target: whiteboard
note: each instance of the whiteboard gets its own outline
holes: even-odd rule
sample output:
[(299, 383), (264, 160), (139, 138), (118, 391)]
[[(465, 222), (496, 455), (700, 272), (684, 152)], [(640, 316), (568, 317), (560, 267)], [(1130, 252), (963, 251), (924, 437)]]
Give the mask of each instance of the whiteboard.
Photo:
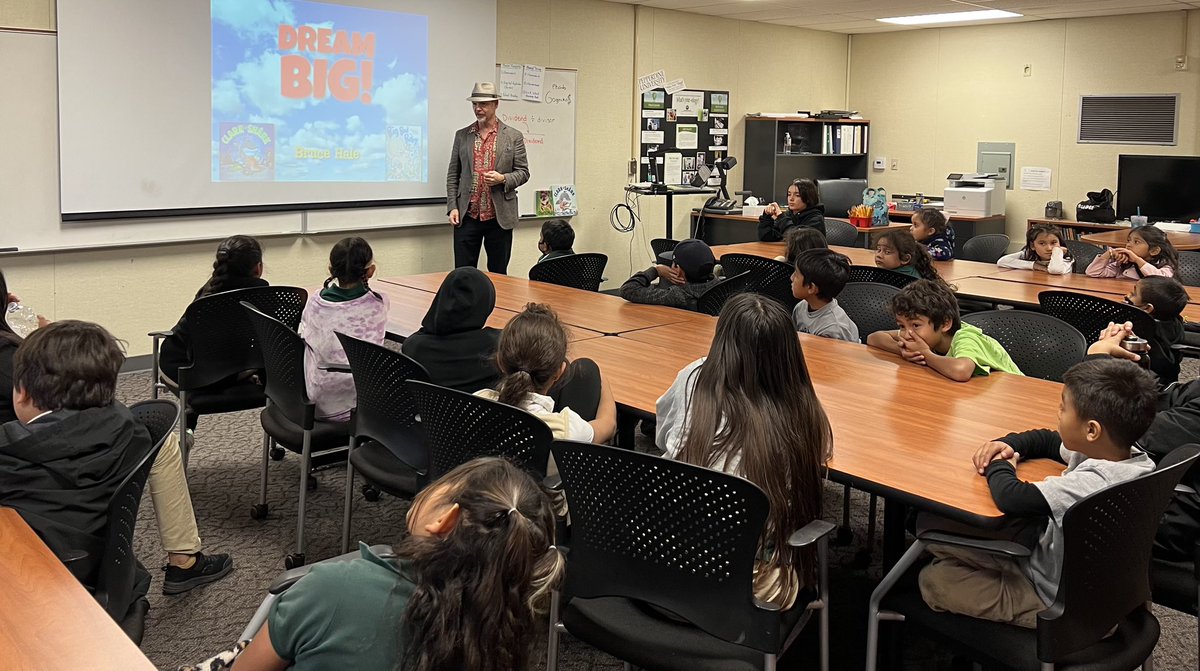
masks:
[[(577, 70), (570, 69), (546, 68), (543, 79), (543, 94), (541, 102), (518, 100), (501, 100), (496, 115), (503, 122), (521, 131), (524, 135), (530, 170), (530, 179), (519, 191), (519, 209), (521, 217), (534, 217), (536, 210), (536, 190), (549, 190), (553, 185), (575, 184), (575, 141), (577, 96), (576, 92)], [(497, 71), (497, 83), (499, 79), (499, 65)]]

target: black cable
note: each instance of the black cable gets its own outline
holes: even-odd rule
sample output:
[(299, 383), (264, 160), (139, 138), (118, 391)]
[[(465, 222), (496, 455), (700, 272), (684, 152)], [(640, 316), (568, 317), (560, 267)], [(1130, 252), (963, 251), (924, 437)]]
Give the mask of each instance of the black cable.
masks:
[[(637, 196), (631, 192), (626, 192), (625, 202), (614, 205), (610, 212), (610, 224), (617, 232), (626, 233), (632, 232), (640, 221), (640, 217), (638, 211), (640, 207), (637, 201)], [(627, 212), (628, 223), (622, 222), (622, 212)]]

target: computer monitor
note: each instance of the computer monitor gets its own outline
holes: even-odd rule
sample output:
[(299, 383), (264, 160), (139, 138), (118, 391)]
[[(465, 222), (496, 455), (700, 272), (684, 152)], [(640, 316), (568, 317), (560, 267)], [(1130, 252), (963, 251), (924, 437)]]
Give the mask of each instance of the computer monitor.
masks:
[(1119, 155), (1116, 212), (1118, 219), (1124, 219), (1139, 213), (1148, 217), (1150, 221), (1175, 221), (1186, 222), (1200, 216), (1200, 156)]

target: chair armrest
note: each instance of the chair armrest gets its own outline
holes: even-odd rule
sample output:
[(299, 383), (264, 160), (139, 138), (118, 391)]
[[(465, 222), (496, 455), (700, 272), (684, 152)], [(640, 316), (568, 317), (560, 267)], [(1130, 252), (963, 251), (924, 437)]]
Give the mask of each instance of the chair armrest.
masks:
[(806, 547), (814, 543), (833, 532), (837, 526), (823, 519), (816, 519), (795, 532), (788, 538), (788, 545), (794, 547)]
[(938, 531), (926, 531), (917, 537), (928, 544), (947, 545), (977, 550), (993, 554), (1005, 555), (1013, 558), (1024, 557), (1029, 557), (1031, 553), (1030, 549), (1018, 543), (1006, 540), (974, 538), (956, 535)]
[(1177, 484), (1174, 489), (1174, 493), (1181, 494), (1189, 494), (1193, 495), (1197, 494), (1197, 490), (1192, 487), (1184, 484)]
[(1200, 358), (1200, 348), (1195, 347), (1187, 344), (1183, 344), (1174, 344), (1170, 346), (1171, 350), (1179, 354), (1184, 357), (1191, 358)]
[(155, 338), (165, 338), (169, 337), (173, 335), (173, 330), (163, 330), (161, 331), (153, 331), (146, 334), (150, 337)]
[(389, 331), (385, 331), (385, 339), (389, 341), (396, 342), (401, 344), (405, 342), (407, 338), (407, 336), (397, 333)]
[[(349, 562), (362, 556), (360, 549), (350, 552), (315, 563), (288, 570), (281, 574), (271, 585), (268, 589), (268, 593), (274, 595), (281, 594), (310, 572), (314, 566), (321, 564)], [(374, 554), (382, 556), (391, 553), (391, 547), (386, 545), (375, 545), (370, 548)]]
[(350, 373), (352, 368), (347, 364), (324, 362), (318, 362), (317, 367), (321, 370), (330, 372), (345, 373)]
[(543, 479), (542, 486), (549, 491), (556, 492), (562, 490), (562, 482), (561, 475), (556, 474), (554, 475), (550, 475)]
[(754, 606), (759, 609), (770, 612), (778, 612), (783, 609), (777, 604), (766, 602), (761, 600), (757, 597), (753, 597)]

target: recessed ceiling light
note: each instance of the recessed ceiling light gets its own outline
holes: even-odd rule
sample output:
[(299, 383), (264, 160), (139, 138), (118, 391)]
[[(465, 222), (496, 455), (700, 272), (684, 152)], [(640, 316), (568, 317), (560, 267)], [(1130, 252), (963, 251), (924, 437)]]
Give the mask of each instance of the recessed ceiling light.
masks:
[(903, 25), (916, 25), (963, 22), (1023, 17), (1023, 15), (1017, 13), (995, 9), (985, 10), (945, 13), (895, 17), (875, 19), (881, 22)]

